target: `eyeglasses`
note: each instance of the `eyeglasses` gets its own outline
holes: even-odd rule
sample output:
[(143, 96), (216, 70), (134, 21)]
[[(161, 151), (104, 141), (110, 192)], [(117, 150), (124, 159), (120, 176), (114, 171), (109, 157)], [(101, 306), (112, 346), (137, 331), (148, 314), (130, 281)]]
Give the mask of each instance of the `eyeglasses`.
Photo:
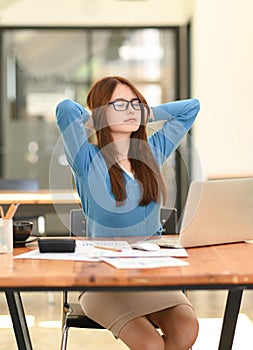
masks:
[(116, 111), (124, 111), (128, 109), (130, 103), (134, 110), (141, 110), (143, 107), (143, 105), (138, 98), (135, 98), (130, 101), (123, 99), (117, 99), (113, 101), (108, 103), (108, 105), (113, 105), (113, 106)]

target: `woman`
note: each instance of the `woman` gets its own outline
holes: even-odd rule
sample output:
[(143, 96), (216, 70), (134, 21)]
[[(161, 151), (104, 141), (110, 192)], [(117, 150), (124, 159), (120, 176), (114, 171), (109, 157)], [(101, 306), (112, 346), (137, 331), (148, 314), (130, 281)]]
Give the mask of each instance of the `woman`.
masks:
[[(87, 105), (91, 112), (91, 116), (81, 105), (70, 100), (61, 101), (56, 109), (57, 123), (63, 138), (67, 158), (74, 175), (78, 192), (86, 218), (86, 232), (89, 237), (119, 237), (160, 235), (162, 229), (160, 221), (160, 207), (166, 199), (165, 188), (160, 171), (161, 166), (178, 145), (182, 138), (190, 128), (199, 110), (199, 102), (195, 99), (167, 103), (150, 109), (145, 99), (130, 81), (121, 77), (116, 76), (102, 78), (92, 86), (87, 97)], [(198, 323), (191, 304), (181, 291), (155, 291), (153, 292), (85, 292), (80, 297), (80, 303), (86, 314), (112, 332), (116, 338), (120, 338), (131, 350), (158, 350), (162, 349), (177, 350), (188, 350), (195, 341), (198, 333)], [(165, 120), (163, 127), (147, 139), (146, 123), (158, 120)], [(89, 143), (83, 123), (90, 127), (91, 122), (96, 132), (97, 145)], [(163, 336), (158, 332), (155, 325), (162, 330)]]

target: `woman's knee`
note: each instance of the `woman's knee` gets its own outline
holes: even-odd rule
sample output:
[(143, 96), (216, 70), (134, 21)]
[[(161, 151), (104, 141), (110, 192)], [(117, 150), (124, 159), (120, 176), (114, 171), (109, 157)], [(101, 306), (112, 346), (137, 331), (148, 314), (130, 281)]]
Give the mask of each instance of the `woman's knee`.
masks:
[[(181, 323), (180, 322), (178, 326), (179, 327), (178, 331), (180, 331), (176, 334), (178, 334), (181, 341), (185, 343), (183, 349), (184, 347), (187, 349), (192, 347), (192, 346), (195, 342), (197, 338), (199, 330), (199, 324), (197, 319), (195, 315), (190, 316), (188, 315), (183, 317), (182, 316)], [(182, 334), (184, 334), (184, 335), (182, 339)]]
[(141, 349), (144, 350), (164, 350), (165, 348), (165, 344), (164, 339), (157, 331), (157, 335), (155, 336), (149, 336), (144, 338), (146, 339), (142, 339), (142, 345)]
[(174, 310), (175, 312), (173, 319), (173, 331), (172, 333), (168, 323), (166, 328), (166, 337), (170, 338), (174, 338), (173, 342), (178, 345), (178, 349), (189, 349), (195, 342), (198, 336), (199, 326), (197, 318), (191, 308), (187, 306), (185, 308), (181, 305), (181, 311), (179, 306)]
[(132, 335), (130, 334), (129, 333), (127, 337), (120, 337), (120, 340), (124, 342), (129, 348), (131, 350), (164, 350), (165, 348), (165, 341), (163, 337), (159, 334), (156, 337), (152, 336), (145, 336), (145, 338), (141, 337), (141, 336), (137, 339), (133, 339)]
[(149, 321), (149, 320), (144, 317), (142, 317), (131, 321), (126, 325), (122, 329), (120, 332), (119, 337), (131, 350), (165, 350), (165, 343), (163, 338)]
[(167, 347), (170, 344), (169, 348), (176, 349), (189, 349), (194, 343), (197, 337), (199, 328), (197, 319), (192, 308), (187, 305), (179, 305), (169, 309), (163, 310), (159, 312), (152, 314), (149, 318), (159, 326), (163, 332)]
[(184, 311), (179, 315), (178, 326), (183, 328), (183, 329), (189, 333), (198, 334), (199, 326), (197, 318), (194, 312), (190, 307), (186, 307)]

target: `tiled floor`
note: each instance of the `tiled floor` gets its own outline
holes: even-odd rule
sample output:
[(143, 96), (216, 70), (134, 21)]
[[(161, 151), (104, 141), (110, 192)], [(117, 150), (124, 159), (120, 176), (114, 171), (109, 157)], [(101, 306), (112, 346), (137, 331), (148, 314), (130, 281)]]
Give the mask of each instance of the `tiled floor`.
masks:
[[(44, 292), (27, 292), (22, 294), (22, 297), (27, 317), (34, 350), (55, 350), (59, 349), (61, 336), (61, 292), (50, 293)], [(193, 350), (217, 350), (222, 319), (226, 298), (226, 292), (220, 291), (195, 291), (193, 292), (188, 292), (188, 296), (192, 302), (194, 306), (200, 322), (200, 330), (198, 338)], [(126, 346), (116, 339), (106, 330), (89, 330), (71, 329), (69, 333), (68, 348), (70, 350), (127, 350)], [(234, 343), (233, 350), (251, 350), (253, 342), (253, 291), (245, 291), (243, 298), (241, 312), (239, 316)], [(17, 349), (10, 319), (9, 318), (4, 294), (0, 292), (0, 350), (13, 350)], [(75, 297), (77, 294), (71, 294)]]

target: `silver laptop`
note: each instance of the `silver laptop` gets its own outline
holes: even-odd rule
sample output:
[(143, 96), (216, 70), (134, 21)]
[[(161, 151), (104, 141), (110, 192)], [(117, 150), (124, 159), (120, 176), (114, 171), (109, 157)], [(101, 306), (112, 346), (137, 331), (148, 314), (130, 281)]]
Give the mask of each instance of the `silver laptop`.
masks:
[(180, 225), (180, 231), (178, 244), (184, 248), (228, 243), (244, 241), (253, 239), (253, 178), (239, 178), (235, 179), (231, 179), (191, 182), (188, 194)]

